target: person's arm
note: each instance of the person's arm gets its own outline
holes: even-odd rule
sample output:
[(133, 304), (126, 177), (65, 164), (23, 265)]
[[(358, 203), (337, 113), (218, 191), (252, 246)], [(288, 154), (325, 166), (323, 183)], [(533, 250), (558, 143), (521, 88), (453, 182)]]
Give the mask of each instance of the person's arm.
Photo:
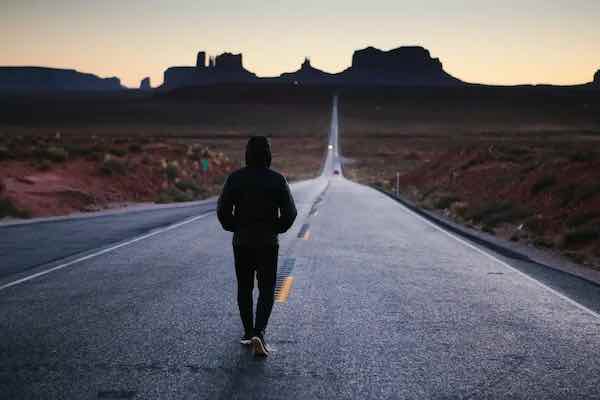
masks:
[(225, 231), (235, 232), (236, 224), (236, 219), (234, 213), (234, 206), (232, 188), (230, 177), (226, 181), (221, 194), (218, 199), (217, 214), (219, 221)]
[(297, 216), (297, 210), (288, 184), (284, 178), (281, 192), (282, 192), (279, 206), (280, 212), (280, 216), (278, 220), (278, 233), (283, 233), (290, 229), (294, 222)]

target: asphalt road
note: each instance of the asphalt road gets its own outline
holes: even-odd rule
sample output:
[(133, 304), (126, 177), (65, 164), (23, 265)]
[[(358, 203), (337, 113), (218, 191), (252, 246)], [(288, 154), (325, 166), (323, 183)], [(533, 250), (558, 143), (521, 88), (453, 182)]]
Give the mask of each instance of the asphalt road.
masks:
[[(332, 173), (339, 168), (335, 106), (330, 143), (322, 177), (293, 186), (300, 214), (292, 230), (281, 238), (281, 264), (293, 280), (289, 296), (276, 304), (266, 338), (275, 350), (267, 360), (257, 359), (237, 342), (242, 330), (237, 311), (230, 234), (222, 231), (213, 212), (184, 224), (112, 250), (103, 243), (103, 254), (85, 253), (89, 258), (0, 290), (0, 399), (94, 399), (98, 398), (173, 399), (583, 399), (600, 398), (600, 318), (597, 313), (505, 263), (427, 223), (385, 195)], [(38, 242), (51, 235), (54, 248), (63, 246), (49, 224)], [(18, 277), (45, 270), (41, 264)]]

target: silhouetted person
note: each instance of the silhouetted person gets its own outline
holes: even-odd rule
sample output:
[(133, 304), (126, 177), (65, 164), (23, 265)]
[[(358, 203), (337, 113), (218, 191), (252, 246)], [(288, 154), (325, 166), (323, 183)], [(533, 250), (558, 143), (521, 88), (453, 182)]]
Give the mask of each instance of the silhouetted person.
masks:
[[(220, 222), (225, 230), (233, 232), (233, 247), (238, 288), (237, 293), (238, 304), (245, 333), (241, 340), (241, 344), (252, 344), (256, 355), (267, 356), (269, 352), (263, 336), (273, 307), (278, 257), (278, 234), (286, 232), (292, 225), (297, 215), (297, 211), (287, 183), (283, 176), (270, 169), (271, 155), (269, 141), (264, 136), (254, 136), (249, 139), (246, 149), (246, 167), (233, 172), (227, 179), (218, 202), (217, 214)], [(259, 293), (255, 321), (253, 317), (253, 303), (254, 275), (256, 271)]]

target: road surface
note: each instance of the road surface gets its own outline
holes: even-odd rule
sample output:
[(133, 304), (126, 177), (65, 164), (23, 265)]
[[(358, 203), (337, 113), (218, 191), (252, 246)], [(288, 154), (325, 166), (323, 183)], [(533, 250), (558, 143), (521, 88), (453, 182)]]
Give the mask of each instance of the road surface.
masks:
[[(2, 258), (11, 260), (0, 289), (0, 399), (207, 399), (600, 399), (600, 319), (598, 313), (477, 248), (431, 225), (380, 192), (351, 182), (333, 172), (340, 169), (337, 137), (337, 100), (334, 104), (329, 152), (320, 177), (293, 186), (300, 214), (295, 225), (281, 240), (281, 282), (286, 282), (286, 290), (280, 290), (266, 337), (275, 350), (267, 360), (256, 359), (237, 342), (242, 330), (235, 301), (235, 283), (229, 234), (221, 230), (213, 211), (198, 208), (196, 218), (170, 228), (159, 228), (146, 235), (124, 238), (128, 229), (116, 225), (134, 226), (136, 219), (157, 218), (155, 214), (140, 214), (120, 220), (113, 215), (107, 225), (117, 233), (102, 237), (104, 219), (76, 220), (77, 237), (62, 236), (72, 228), (67, 221), (45, 224), (36, 237), (37, 225), (9, 231), (13, 241), (22, 235), (28, 249), (38, 249), (35, 258), (4, 240)], [(61, 249), (80, 239), (80, 246), (71, 248), (66, 259), (56, 261)], [(84, 253), (72, 255), (80, 247)]]

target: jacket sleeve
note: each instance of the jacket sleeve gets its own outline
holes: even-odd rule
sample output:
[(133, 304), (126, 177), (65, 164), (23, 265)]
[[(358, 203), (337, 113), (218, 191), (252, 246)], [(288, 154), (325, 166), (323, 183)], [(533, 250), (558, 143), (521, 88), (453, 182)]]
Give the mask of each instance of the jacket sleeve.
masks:
[(234, 204), (233, 200), (232, 185), (229, 177), (226, 181), (221, 194), (218, 199), (217, 212), (218, 219), (222, 226), (226, 231), (235, 232), (236, 228), (236, 218), (234, 214)]
[(277, 226), (278, 233), (283, 233), (290, 229), (294, 222), (297, 216), (297, 210), (288, 184), (284, 178), (283, 182), (279, 207), (280, 211), (280, 215)]

